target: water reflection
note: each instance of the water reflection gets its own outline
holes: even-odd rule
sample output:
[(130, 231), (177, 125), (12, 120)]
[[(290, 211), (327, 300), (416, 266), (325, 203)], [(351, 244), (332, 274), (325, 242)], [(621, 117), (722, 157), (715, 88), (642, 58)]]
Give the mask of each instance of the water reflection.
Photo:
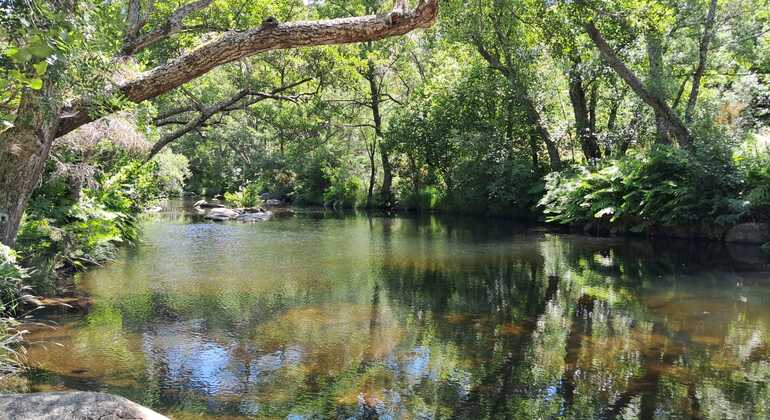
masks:
[(768, 341), (770, 287), (767, 264), (730, 258), (721, 246), (580, 238), (524, 229), (507, 223), (461, 220), (305, 215), (253, 225), (204, 223), (177, 207), (145, 225), (146, 242), (116, 263), (84, 275), (80, 285), (97, 299), (85, 318), (60, 318), (60, 329), (35, 331), (34, 339), (63, 345), (30, 348), (30, 356), (40, 367), (33, 377), (36, 389), (95, 389), (118, 393), (180, 418), (218, 417), (269, 418), (670, 418), (765, 418), (770, 407)]

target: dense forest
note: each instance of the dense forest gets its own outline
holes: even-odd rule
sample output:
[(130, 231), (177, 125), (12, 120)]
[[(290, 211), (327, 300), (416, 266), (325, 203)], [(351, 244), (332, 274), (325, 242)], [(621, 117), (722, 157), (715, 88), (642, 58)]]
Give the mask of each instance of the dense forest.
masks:
[[(129, 0), (123, 1), (1, 0), (0, 73), (0, 312), (12, 314), (39, 295), (55, 294), (69, 273), (113, 259), (118, 246), (140, 240), (138, 216), (163, 198), (184, 195), (219, 196), (238, 206), (259, 206), (266, 198), (302, 206), (474, 214), (583, 227), (591, 230), (720, 239), (732, 225), (770, 222), (770, 2), (766, 0), (579, 0), (421, 0), (417, 3), (370, 0)], [(13, 341), (17, 337), (0, 331), (0, 357)]]

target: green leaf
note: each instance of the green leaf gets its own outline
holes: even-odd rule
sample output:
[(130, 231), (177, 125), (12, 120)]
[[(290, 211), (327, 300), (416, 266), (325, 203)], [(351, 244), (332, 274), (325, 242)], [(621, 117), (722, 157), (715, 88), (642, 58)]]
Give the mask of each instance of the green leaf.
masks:
[(36, 79), (30, 79), (28, 82), (28, 86), (32, 89), (39, 90), (41, 89), (43, 85), (43, 81), (39, 78), (34, 78)]
[(42, 61), (37, 63), (33, 64), (33, 68), (34, 68), (38, 76), (43, 76), (47, 70), (48, 64), (46, 61)]
[(43, 41), (39, 39), (34, 39), (30, 44), (27, 48), (28, 48), (31, 53), (35, 56), (39, 58), (47, 58), (54, 50)]

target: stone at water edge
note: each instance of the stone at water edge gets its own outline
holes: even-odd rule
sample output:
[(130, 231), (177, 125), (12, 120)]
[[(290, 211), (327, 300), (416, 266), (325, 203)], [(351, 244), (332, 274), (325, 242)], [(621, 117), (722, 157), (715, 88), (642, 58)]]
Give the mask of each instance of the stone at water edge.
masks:
[(51, 420), (57, 419), (80, 420), (121, 420), (125, 419), (146, 420), (169, 420), (169, 418), (120, 396), (105, 393), (77, 391), (73, 392), (51, 392), (24, 394), (14, 394), (0, 395), (0, 420), (24, 420), (28, 419)]
[(194, 203), (193, 207), (202, 208), (222, 208), (226, 207), (222, 204), (216, 203), (210, 203), (205, 200), (200, 200), (195, 203)]
[(268, 206), (280, 206), (284, 205), (284, 202), (282, 200), (274, 199), (269, 199), (265, 201), (265, 205)]

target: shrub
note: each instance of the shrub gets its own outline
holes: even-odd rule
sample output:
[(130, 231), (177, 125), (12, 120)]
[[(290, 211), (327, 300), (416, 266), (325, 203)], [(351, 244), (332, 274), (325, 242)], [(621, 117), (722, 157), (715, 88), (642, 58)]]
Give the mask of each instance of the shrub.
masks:
[(422, 188), (416, 192), (411, 191), (402, 193), (401, 204), (402, 207), (409, 210), (413, 210), (423, 212), (435, 210), (439, 205), (441, 198), (441, 193), (437, 188), (430, 186), (428, 187)]
[(22, 332), (16, 329), (17, 322), (8, 316), (17, 310), (20, 299), (26, 288), (24, 283), (28, 276), (27, 270), (18, 265), (16, 253), (5, 245), (0, 244), (0, 378), (7, 374), (14, 373), (21, 367), (15, 347), (21, 342)]
[(327, 168), (326, 170), (328, 179), (330, 179), (330, 185), (323, 194), (324, 205), (330, 207), (337, 209), (346, 209), (355, 208), (360, 200), (360, 196), (363, 190), (363, 184), (358, 178), (342, 168)]
[(14, 312), (17, 308), (21, 295), (25, 289), (24, 281), (28, 276), (27, 270), (18, 265), (16, 253), (6, 245), (0, 244), (0, 316)]
[(634, 224), (633, 229), (640, 232), (653, 226), (707, 223), (713, 222), (728, 225), (737, 221), (746, 212), (743, 203), (738, 197), (740, 177), (729, 157), (722, 149), (706, 150), (693, 154), (667, 146), (656, 146), (647, 154), (635, 154), (619, 160), (606, 161), (601, 168), (578, 167), (564, 172), (551, 174), (546, 177), (546, 193), (539, 203), (543, 208), (547, 221), (565, 224), (583, 224), (597, 218), (608, 218), (611, 222), (626, 221)]
[(262, 192), (262, 184), (258, 182), (252, 182), (247, 184), (238, 191), (236, 192), (227, 192), (223, 195), (225, 200), (232, 203), (236, 206), (241, 207), (254, 207), (262, 204), (261, 194)]
[(770, 220), (770, 150), (761, 147), (755, 144), (749, 144), (747, 148), (738, 152), (735, 158), (737, 164), (741, 171), (743, 180), (742, 193), (741, 197), (746, 200), (747, 208), (750, 215), (753, 219)]

